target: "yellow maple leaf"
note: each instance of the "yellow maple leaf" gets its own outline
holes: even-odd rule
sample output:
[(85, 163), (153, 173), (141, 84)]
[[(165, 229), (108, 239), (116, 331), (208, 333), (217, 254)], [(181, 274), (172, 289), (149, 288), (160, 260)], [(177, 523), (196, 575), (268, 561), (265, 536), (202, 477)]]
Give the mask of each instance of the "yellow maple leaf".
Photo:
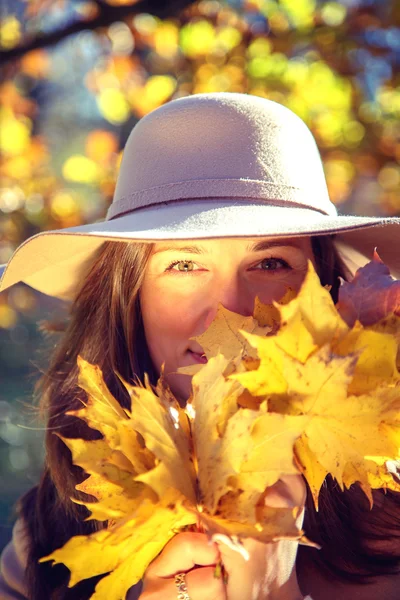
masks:
[[(197, 342), (202, 348), (204, 353), (208, 360), (220, 354), (231, 360), (239, 360), (243, 357), (254, 354), (253, 350), (241, 333), (242, 330), (249, 332), (257, 331), (258, 335), (266, 335), (271, 332), (271, 326), (261, 327), (258, 322), (254, 317), (246, 317), (228, 310), (220, 304), (217, 310), (216, 316), (206, 331), (200, 335), (190, 339)], [(181, 374), (194, 375), (200, 371), (202, 366), (201, 364), (196, 364), (179, 368), (177, 372)], [(258, 314), (262, 319), (264, 305), (257, 301), (256, 303)]]
[[(178, 530), (189, 525), (200, 524), (213, 535), (229, 534), (240, 549), (240, 537), (254, 537), (265, 542), (284, 537), (306, 541), (295, 522), (296, 514), (292, 509), (281, 509), (278, 520), (270, 521), (271, 513), (265, 512), (259, 505), (266, 487), (282, 473), (297, 471), (292, 461), (285, 461), (272, 452), (270, 459), (256, 460), (268, 447), (267, 441), (259, 438), (267, 429), (265, 421), (270, 416), (260, 407), (255, 410), (241, 408), (236, 400), (243, 392), (243, 386), (224, 375), (230, 361), (221, 354), (210, 360), (194, 378), (192, 401), (190, 405), (196, 416), (188, 419), (187, 411), (180, 407), (163, 380), (159, 381), (155, 391), (146, 381), (145, 387), (136, 387), (123, 382), (131, 398), (131, 410), (117, 409), (102, 379), (99, 369), (79, 359), (80, 379), (88, 393), (88, 398), (81, 409), (72, 413), (103, 434), (103, 439), (91, 441), (61, 438), (71, 450), (73, 462), (83, 468), (90, 476), (77, 489), (96, 498), (97, 502), (73, 500), (86, 506), (91, 512), (91, 518), (109, 521), (109, 528), (91, 535), (72, 538), (64, 547), (41, 559), (64, 563), (71, 571), (70, 587), (85, 578), (108, 573), (97, 585), (93, 598), (97, 600), (117, 600), (124, 598), (129, 588), (139, 581), (148, 565)], [(241, 495), (235, 486), (234, 478), (239, 476), (245, 464), (246, 492), (236, 504), (219, 501), (230, 492)], [(298, 433), (281, 431), (280, 438), (284, 437), (288, 456), (293, 456), (293, 445)]]
[(396, 364), (399, 343), (393, 335), (389, 333), (385, 333), (372, 328), (365, 329), (357, 320), (354, 327), (336, 343), (332, 345), (333, 351), (341, 356), (349, 355), (353, 353), (358, 354), (358, 358), (353, 377), (349, 390), (350, 393), (358, 394), (367, 393), (375, 388), (379, 385), (384, 382), (395, 385), (400, 379)]
[[(270, 415), (262, 405), (259, 410), (239, 409), (236, 400), (243, 389), (237, 382), (225, 378), (223, 374), (229, 361), (220, 354), (211, 360), (193, 380), (193, 406), (196, 412), (196, 417), (193, 423), (193, 433), (195, 452), (198, 462), (198, 471), (200, 502), (207, 510), (209, 514), (214, 514), (219, 501), (229, 488), (230, 477), (242, 478), (247, 493), (254, 491), (260, 496), (263, 491), (277, 481), (282, 474), (299, 473), (293, 462), (293, 444), (304, 428), (299, 422), (294, 426), (288, 423), (282, 424), (282, 415)], [(219, 402), (221, 398), (228, 399), (231, 404), (226, 426), (221, 436), (220, 415), (227, 409), (223, 402)], [(247, 503), (247, 515), (255, 508), (255, 503)], [(284, 448), (284, 453), (279, 452)]]
[(246, 493), (254, 489), (262, 493), (266, 488), (275, 484), (283, 475), (294, 474), (298, 473), (298, 468), (294, 461), (293, 448), (297, 439), (301, 436), (310, 420), (308, 416), (296, 417), (269, 412), (266, 403), (260, 405), (260, 412), (264, 413), (256, 419), (252, 428), (252, 445), (249, 449), (245, 460), (241, 465), (239, 474), (236, 478), (238, 484)]
[[(196, 500), (196, 494), (194, 485), (195, 477), (193, 466), (190, 455), (190, 443), (182, 428), (176, 426), (170, 412), (159, 400), (159, 399), (150, 388), (140, 388), (127, 385), (132, 401), (132, 406), (129, 425), (132, 429), (140, 433), (146, 446), (157, 458), (157, 463), (155, 467), (136, 476), (136, 481), (141, 481), (153, 489), (161, 499), (167, 487), (172, 487), (195, 504)], [(180, 406), (176, 403), (175, 410), (180, 411)]]
[[(221, 303), (218, 307), (216, 316), (206, 331), (202, 334), (193, 338), (202, 348), (208, 360), (212, 357), (221, 354), (227, 358), (236, 361), (241, 358), (254, 357), (253, 348), (243, 336), (241, 332), (243, 331), (261, 336), (269, 335), (278, 328), (280, 320), (280, 314), (277, 306), (286, 304), (296, 296), (294, 288), (288, 287), (284, 295), (279, 301), (272, 304), (263, 304), (256, 296), (253, 316), (246, 317), (228, 310)], [(201, 368), (200, 364), (179, 368), (178, 373), (189, 375), (195, 375)]]
[(319, 278), (314, 269), (310, 260), (307, 273), (299, 293), (289, 304), (278, 306), (281, 320), (281, 326), (276, 336), (276, 343), (279, 348), (297, 360), (304, 362), (317, 348), (340, 338), (348, 331), (348, 327), (337, 311), (331, 296), (326, 288), (321, 286)]
[(285, 293), (278, 301), (271, 304), (263, 304), (258, 297), (256, 298), (253, 315), (254, 318), (260, 327), (270, 327), (273, 332), (278, 329), (280, 325), (281, 315), (276, 305), (283, 305), (287, 304), (296, 297), (297, 293), (294, 289), (288, 286)]
[(276, 335), (265, 338), (242, 332), (257, 352), (259, 363), (254, 362), (254, 369), (232, 374), (230, 378), (240, 382), (252, 395), (264, 398), (268, 403), (268, 410), (292, 418), (309, 416), (309, 421), (295, 444), (295, 453), (317, 504), (319, 491), (326, 476), (329, 472), (343, 489), (358, 481), (372, 503), (371, 487), (389, 487), (400, 491), (399, 483), (391, 476), (386, 465), (387, 460), (397, 460), (400, 449), (400, 389), (396, 385), (400, 379), (396, 364), (399, 342), (394, 333), (396, 325), (391, 321), (386, 326), (390, 333), (377, 326), (365, 328), (357, 321), (351, 330), (341, 318), (326, 290), (322, 287), (310, 264), (306, 279), (297, 297), (286, 306), (280, 307), (281, 327)]
[(221, 354), (229, 359), (233, 359), (239, 356), (248, 354), (249, 348), (245, 340), (239, 332), (243, 330), (251, 332), (259, 325), (253, 317), (245, 317), (229, 310), (219, 304), (216, 316), (211, 324), (203, 334), (194, 338), (201, 346), (208, 360), (216, 355)]
[(141, 579), (143, 573), (149, 564), (175, 534), (176, 530), (196, 522), (196, 516), (183, 507), (184, 498), (174, 490), (167, 490), (163, 497), (159, 499), (156, 511), (154, 502), (146, 500), (141, 503), (136, 512), (111, 529), (104, 529), (87, 536), (74, 536), (62, 547), (39, 561), (53, 560), (54, 564), (63, 563), (71, 570), (69, 588), (85, 578), (112, 572), (98, 583), (92, 599), (101, 600), (124, 599), (130, 587)]

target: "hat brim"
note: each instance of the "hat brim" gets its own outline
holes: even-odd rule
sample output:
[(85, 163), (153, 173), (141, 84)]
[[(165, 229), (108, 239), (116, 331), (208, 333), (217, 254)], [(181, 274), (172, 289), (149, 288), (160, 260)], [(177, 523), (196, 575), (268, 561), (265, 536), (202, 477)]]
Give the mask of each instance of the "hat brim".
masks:
[(171, 202), (137, 210), (112, 220), (37, 234), (22, 244), (3, 268), (4, 272), (0, 284), (0, 292), (21, 281), (46, 294), (65, 299), (73, 298), (83, 267), (98, 247), (106, 240), (152, 242), (172, 240), (227, 238), (286, 237), (337, 234), (336, 240), (347, 264), (353, 272), (372, 258), (373, 248), (377, 247), (382, 260), (387, 264), (395, 278), (400, 278), (400, 218), (390, 218), (324, 215), (312, 209), (268, 204), (246, 199), (214, 199), (190, 200)]

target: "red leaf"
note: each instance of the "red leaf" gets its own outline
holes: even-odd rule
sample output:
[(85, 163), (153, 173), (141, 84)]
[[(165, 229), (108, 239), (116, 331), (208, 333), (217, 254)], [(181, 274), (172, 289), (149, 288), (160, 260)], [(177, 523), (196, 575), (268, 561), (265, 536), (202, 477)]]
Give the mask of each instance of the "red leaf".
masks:
[(389, 268), (383, 263), (375, 249), (373, 260), (358, 270), (352, 282), (344, 282), (339, 290), (339, 299), (337, 305), (337, 310), (349, 326), (352, 326), (357, 319), (365, 326), (374, 324), (393, 313), (400, 316), (400, 281), (396, 281), (391, 277)]

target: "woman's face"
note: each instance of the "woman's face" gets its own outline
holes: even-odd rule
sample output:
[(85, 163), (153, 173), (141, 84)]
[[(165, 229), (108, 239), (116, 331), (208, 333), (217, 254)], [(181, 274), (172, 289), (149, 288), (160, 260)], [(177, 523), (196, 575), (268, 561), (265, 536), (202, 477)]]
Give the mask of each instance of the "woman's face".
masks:
[(192, 338), (204, 332), (213, 320), (220, 304), (231, 311), (247, 316), (252, 315), (256, 296), (265, 304), (282, 298), (288, 286), (298, 290), (307, 271), (307, 261), (313, 258), (310, 238), (274, 239), (258, 238), (253, 240), (245, 239), (225, 239), (179, 242), (164, 242), (155, 244), (147, 266), (140, 295), (145, 334), (152, 362), (159, 373), (164, 362), (166, 379), (176, 397), (183, 402), (190, 396), (191, 380), (189, 376), (176, 374), (177, 368), (205, 361), (201, 358), (202, 348)]

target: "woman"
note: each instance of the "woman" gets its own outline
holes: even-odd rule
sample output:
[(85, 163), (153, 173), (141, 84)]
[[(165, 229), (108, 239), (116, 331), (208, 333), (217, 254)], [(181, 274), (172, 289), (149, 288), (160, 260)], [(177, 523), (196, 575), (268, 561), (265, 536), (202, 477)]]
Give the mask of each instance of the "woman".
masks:
[[(95, 433), (66, 412), (78, 406), (83, 394), (77, 387), (77, 355), (100, 366), (110, 389), (124, 407), (130, 404), (114, 372), (131, 381), (147, 372), (155, 383), (163, 362), (168, 383), (182, 404), (190, 393), (190, 378), (176, 374), (177, 367), (204, 361), (202, 350), (192, 338), (205, 330), (212, 320), (219, 304), (244, 315), (252, 314), (255, 296), (267, 303), (280, 297), (288, 284), (299, 290), (309, 258), (314, 262), (323, 284), (332, 285), (331, 292), (336, 299), (339, 275), (344, 277), (371, 257), (375, 245), (395, 276), (400, 273), (400, 220), (339, 216), (329, 199), (319, 154), (313, 137), (303, 122), (287, 109), (271, 101), (246, 95), (224, 93), (198, 95), (170, 102), (139, 121), (127, 142), (114, 199), (105, 222), (39, 234), (21, 246), (9, 262), (0, 285), (0, 291), (21, 280), (45, 293), (72, 300), (70, 322), (41, 383), (41, 403), (48, 422), (46, 462), (41, 482), (21, 499), (14, 540), (3, 553), (0, 599), (88, 599), (97, 581), (87, 580), (67, 590), (68, 572), (63, 566), (38, 565), (37, 560), (63, 544), (73, 535), (92, 532), (106, 524), (85, 520), (86, 510), (70, 501), (71, 496), (80, 497), (74, 488), (86, 475), (72, 465), (68, 449), (52, 432), (54, 428), (66, 437), (96, 437)], [(399, 499), (396, 494), (377, 491), (373, 511), (357, 488), (342, 493), (329, 478), (323, 489), (319, 514), (307, 499), (304, 526), (307, 535), (323, 547), (318, 551), (287, 542), (264, 545), (247, 540), (251, 560), (247, 563), (223, 545), (209, 544), (204, 533), (177, 534), (147, 570), (142, 585), (133, 586), (127, 598), (183, 600), (251, 600), (348, 599), (397, 598), (400, 580)], [(306, 490), (301, 476), (283, 478), (267, 495), (267, 504), (303, 506)], [(229, 577), (228, 584), (213, 576), (215, 564), (221, 557)]]

